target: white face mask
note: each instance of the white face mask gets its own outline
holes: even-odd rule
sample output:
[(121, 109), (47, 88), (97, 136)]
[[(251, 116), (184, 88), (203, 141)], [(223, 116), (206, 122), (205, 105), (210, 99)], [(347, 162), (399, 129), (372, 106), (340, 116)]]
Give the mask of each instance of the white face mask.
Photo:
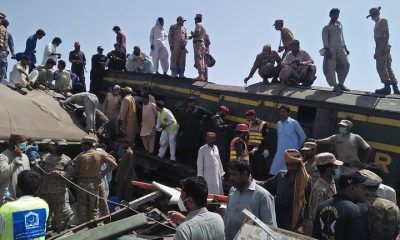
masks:
[[(177, 203), (180, 210), (180, 211), (185, 212), (187, 212), (187, 208), (185, 207), (184, 202), (181, 197), (180, 199), (179, 197), (178, 203)], [(186, 202), (186, 199), (185, 200)]]

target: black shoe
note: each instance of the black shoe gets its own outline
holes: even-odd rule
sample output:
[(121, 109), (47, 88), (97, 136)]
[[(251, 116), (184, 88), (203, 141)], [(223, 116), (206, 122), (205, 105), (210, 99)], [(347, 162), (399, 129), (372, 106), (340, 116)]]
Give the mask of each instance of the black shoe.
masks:
[(392, 85), (393, 93), (394, 94), (400, 94), (400, 91), (397, 85), (398, 84), (394, 84)]
[(339, 84), (338, 87), (341, 88), (342, 91), (350, 91), (350, 89), (341, 84)]
[(381, 89), (374, 90), (376, 91), (374, 92), (380, 94), (385, 95), (390, 95), (391, 93), (391, 91), (390, 84), (385, 83), (385, 86)]

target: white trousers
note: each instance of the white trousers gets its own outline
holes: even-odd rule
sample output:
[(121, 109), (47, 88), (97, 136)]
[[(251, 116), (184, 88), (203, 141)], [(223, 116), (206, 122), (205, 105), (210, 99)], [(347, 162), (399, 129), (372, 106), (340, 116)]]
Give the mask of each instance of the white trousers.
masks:
[(176, 155), (175, 157), (176, 151), (176, 140), (178, 132), (178, 130), (171, 132), (169, 132), (169, 133), (164, 130), (163, 130), (160, 137), (160, 146), (158, 156), (160, 158), (164, 158), (167, 149), (169, 144), (170, 152), (170, 159), (175, 161), (176, 159)]
[(158, 72), (159, 64), (160, 61), (161, 65), (161, 66), (164, 72), (168, 72), (169, 66), (169, 55), (167, 49), (163, 43), (159, 41), (155, 41), (154, 44), (154, 49), (152, 52), (152, 61), (156, 72)]

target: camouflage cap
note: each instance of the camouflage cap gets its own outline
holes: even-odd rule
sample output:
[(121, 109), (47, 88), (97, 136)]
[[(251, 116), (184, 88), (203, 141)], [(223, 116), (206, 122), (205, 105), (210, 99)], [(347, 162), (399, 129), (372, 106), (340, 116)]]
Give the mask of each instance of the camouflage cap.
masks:
[(177, 18), (177, 22), (178, 20), (185, 21), (187, 20), (182, 16), (178, 16)]
[(351, 128), (353, 127), (353, 123), (351, 121), (344, 119), (342, 120), (337, 124), (339, 125)]
[(362, 185), (373, 187), (378, 185), (382, 183), (382, 179), (376, 174), (371, 171), (366, 169), (363, 169), (358, 171), (361, 175), (367, 178), (367, 180), (361, 184), (364, 184)]
[(369, 15), (365, 17), (367, 18), (375, 16), (379, 14), (380, 13), (381, 7), (373, 7), (375, 8), (371, 8), (369, 11)]
[(317, 154), (315, 157), (316, 160), (316, 164), (319, 165), (333, 164), (339, 166), (343, 165), (343, 162), (336, 159), (334, 155), (331, 153), (325, 152), (323, 153)]
[(0, 19), (5, 19), (6, 17), (6, 15), (2, 12), (0, 12)]
[(202, 18), (202, 14), (196, 14), (195, 19), (198, 18)]
[(304, 151), (308, 151), (314, 149), (316, 149), (317, 145), (316, 143), (312, 142), (306, 142), (302, 145), (304, 146), (299, 150)]

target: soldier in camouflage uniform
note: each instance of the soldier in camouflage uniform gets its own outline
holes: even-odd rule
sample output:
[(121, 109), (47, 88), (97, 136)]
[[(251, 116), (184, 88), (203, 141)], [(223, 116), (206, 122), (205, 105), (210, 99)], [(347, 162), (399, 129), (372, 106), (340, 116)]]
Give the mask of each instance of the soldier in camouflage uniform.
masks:
[(368, 179), (364, 184), (368, 189), (366, 200), (365, 202), (359, 205), (367, 219), (369, 230), (369, 240), (376, 240), (395, 239), (400, 229), (400, 212), (398, 206), (394, 203), (385, 199), (377, 197), (377, 191), (382, 180), (379, 176), (368, 170), (364, 169), (359, 171), (360, 174), (368, 178)]
[(305, 142), (300, 150), (301, 153), (305, 162), (305, 167), (308, 174), (310, 175), (311, 179), (311, 186), (314, 186), (315, 183), (320, 176), (319, 169), (318, 171), (315, 155), (316, 157), (316, 147), (317, 147), (316, 143), (312, 142)]
[(318, 178), (315, 183), (312, 187), (309, 201), (308, 205), (308, 209), (306, 210), (305, 217), (303, 223), (303, 233), (307, 235), (311, 236), (314, 220), (318, 206), (323, 202), (328, 199), (332, 198), (336, 193), (336, 189), (334, 179), (338, 175), (334, 173), (339, 171), (338, 167), (344, 163), (335, 158), (334, 154), (328, 153), (321, 153), (315, 156), (317, 167), (319, 171), (321, 177)]
[(202, 23), (202, 14), (196, 14), (195, 21), (196, 27), (194, 33), (192, 30), (190, 38), (188, 39), (193, 39), (194, 55), (195, 67), (197, 68), (199, 75), (198, 77), (193, 80), (204, 81), (205, 81), (205, 69), (204, 56), (206, 48), (205, 45), (206, 31)]
[(170, 67), (173, 77), (179, 76), (180, 77), (184, 77), (185, 68), (186, 62), (186, 46), (188, 39), (186, 29), (183, 25), (186, 20), (180, 15), (177, 19), (177, 24), (171, 26), (169, 30), (168, 37), (168, 41), (170, 46), (171, 54), (171, 62)]
[(258, 54), (251, 70), (248, 76), (244, 80), (245, 84), (251, 78), (252, 78), (256, 70), (258, 69), (258, 72), (263, 81), (264, 84), (269, 84), (268, 78), (273, 78), (271, 83), (278, 83), (278, 78), (281, 67), (280, 65), (281, 61), (280, 57), (276, 51), (271, 50), (271, 46), (272, 45), (268, 44), (263, 47), (262, 53)]
[(55, 142), (54, 149), (54, 153), (47, 156), (44, 160), (39, 163), (40, 167), (49, 174), (43, 174), (42, 183), (40, 190), (40, 196), (48, 203), (50, 211), (49, 215), (53, 214), (51, 222), (51, 228), (59, 233), (68, 227), (73, 215), (70, 205), (65, 201), (66, 189), (66, 181), (61, 176), (68, 178), (70, 178), (73, 171), (72, 163), (70, 158), (64, 154), (67, 145), (65, 140), (59, 140)]

